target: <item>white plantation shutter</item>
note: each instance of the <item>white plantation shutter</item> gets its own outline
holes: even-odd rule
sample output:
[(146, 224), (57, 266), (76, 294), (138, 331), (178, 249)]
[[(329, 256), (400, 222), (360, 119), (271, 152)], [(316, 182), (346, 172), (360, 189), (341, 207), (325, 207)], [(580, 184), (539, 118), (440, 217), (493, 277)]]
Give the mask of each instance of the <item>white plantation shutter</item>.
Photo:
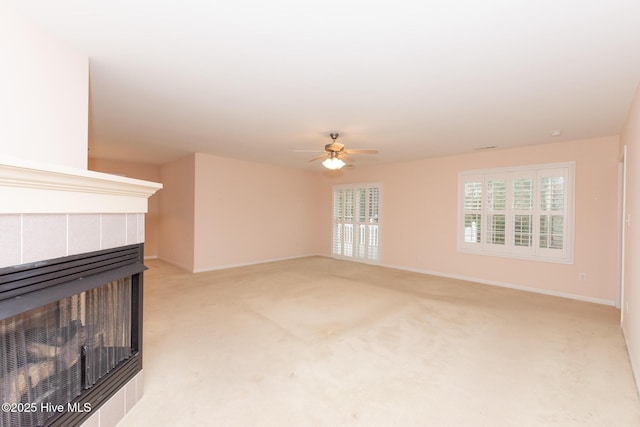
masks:
[(481, 245), (482, 239), (483, 215), (482, 217), (483, 205), (483, 197), (484, 177), (481, 175), (466, 175), (462, 181), (463, 213), (463, 243), (464, 247), (471, 249), (477, 246)]
[(458, 235), (458, 250), (465, 252), (544, 260), (568, 263), (572, 262), (573, 244), (573, 201), (574, 163), (563, 163), (522, 167), (459, 172), (460, 193), (459, 200)]
[(376, 186), (368, 188), (368, 214), (365, 221), (368, 223), (367, 228), (367, 257), (369, 260), (376, 261), (379, 257), (379, 209), (380, 189)]
[(332, 254), (337, 257), (374, 261), (379, 261), (379, 210), (380, 190), (378, 184), (360, 184), (356, 185), (347, 185), (333, 186), (333, 227)]
[(566, 185), (568, 178), (564, 170), (560, 169), (548, 169), (539, 174), (539, 207), (538, 211), (539, 219), (539, 243), (540, 253), (548, 256), (552, 256), (556, 253), (562, 253), (566, 252), (565, 238), (567, 194)]
[(367, 193), (365, 188), (356, 189), (357, 213), (357, 220), (355, 226), (355, 234), (356, 250), (354, 254), (355, 257), (360, 259), (365, 258), (366, 244), (366, 221), (367, 199)]
[(532, 172), (522, 172), (511, 180), (511, 209), (510, 216), (512, 233), (510, 241), (512, 245), (512, 252), (516, 254), (527, 255), (531, 256), (535, 254), (533, 245), (534, 233), (534, 217), (533, 213), (534, 209), (534, 188), (535, 174)]
[(493, 251), (504, 251), (506, 247), (506, 222), (507, 218), (506, 214), (507, 202), (507, 179), (505, 175), (489, 175), (486, 179), (486, 203), (485, 210), (486, 214), (485, 227), (485, 239), (486, 246), (491, 246)]
[(342, 255), (342, 230), (343, 218), (342, 214), (343, 210), (343, 193), (339, 191), (333, 191), (333, 226), (332, 253), (335, 255)]
[(347, 257), (353, 256), (354, 230), (354, 226), (353, 222), (354, 218), (354, 193), (353, 189), (347, 189), (343, 191), (344, 201), (343, 241), (343, 255)]

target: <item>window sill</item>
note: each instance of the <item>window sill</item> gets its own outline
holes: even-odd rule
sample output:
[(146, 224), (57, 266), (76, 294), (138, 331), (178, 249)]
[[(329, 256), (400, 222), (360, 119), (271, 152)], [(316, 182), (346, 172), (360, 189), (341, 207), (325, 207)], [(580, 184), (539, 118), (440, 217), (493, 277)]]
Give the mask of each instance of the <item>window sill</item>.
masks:
[(466, 254), (475, 255), (495, 257), (504, 258), (508, 258), (518, 260), (545, 262), (559, 264), (574, 264), (573, 256), (559, 257), (547, 257), (531, 255), (489, 251), (469, 250), (471, 249), (458, 248), (457, 252)]

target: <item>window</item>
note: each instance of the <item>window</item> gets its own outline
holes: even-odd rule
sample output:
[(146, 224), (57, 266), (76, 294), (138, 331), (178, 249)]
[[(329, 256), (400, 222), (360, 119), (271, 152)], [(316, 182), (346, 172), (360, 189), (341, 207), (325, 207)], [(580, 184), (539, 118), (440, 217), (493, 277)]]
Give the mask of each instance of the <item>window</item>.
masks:
[(333, 186), (333, 223), (332, 252), (333, 256), (371, 261), (379, 261), (379, 210), (380, 190), (378, 185), (372, 184), (362, 184), (358, 185), (347, 185)]
[(458, 251), (465, 252), (569, 263), (573, 263), (573, 237), (574, 163), (563, 163), (523, 167), (459, 172), (459, 194)]

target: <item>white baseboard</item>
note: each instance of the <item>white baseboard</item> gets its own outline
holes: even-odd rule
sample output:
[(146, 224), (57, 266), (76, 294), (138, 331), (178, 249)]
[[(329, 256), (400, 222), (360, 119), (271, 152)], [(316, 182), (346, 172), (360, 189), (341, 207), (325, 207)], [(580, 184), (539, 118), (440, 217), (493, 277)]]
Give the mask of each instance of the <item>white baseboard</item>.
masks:
[(319, 256), (316, 254), (307, 254), (305, 255), (299, 255), (288, 257), (279, 258), (263, 260), (244, 263), (232, 264), (195, 269), (191, 272), (195, 273), (199, 273), (226, 269), (242, 267), (248, 266), (288, 260), (303, 258), (314, 256)]
[(566, 298), (599, 304), (613, 306), (615, 307), (615, 301), (590, 297), (555, 291), (502, 282), (446, 273), (419, 269), (408, 267), (383, 264), (378, 264), (381, 266), (401, 270), (424, 274), (432, 275), (442, 277), (473, 282), (489, 285), (542, 294)]
[(638, 395), (640, 398), (640, 367), (634, 365), (634, 355), (629, 344), (627, 340), (627, 336), (625, 331), (624, 324), (622, 324), (621, 329), (626, 348), (631, 368), (632, 374)]
[(189, 266), (183, 265), (177, 262), (160, 257), (155, 258), (157, 259), (185, 271), (190, 273), (193, 271), (192, 270), (191, 266)]

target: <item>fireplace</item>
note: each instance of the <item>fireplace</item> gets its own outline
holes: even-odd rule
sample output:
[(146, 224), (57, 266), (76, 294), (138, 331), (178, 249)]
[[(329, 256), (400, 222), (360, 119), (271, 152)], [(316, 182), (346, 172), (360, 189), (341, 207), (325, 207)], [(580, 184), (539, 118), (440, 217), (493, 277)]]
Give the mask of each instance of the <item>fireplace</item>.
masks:
[(0, 353), (0, 401), (4, 405), (0, 414), (0, 427), (62, 426), (79, 425), (116, 392), (127, 384), (142, 368), (141, 352), (143, 244), (135, 244), (0, 269), (0, 343), (4, 351)]
[[(0, 404), (10, 405), (0, 411), (0, 427), (41, 425), (113, 427), (140, 400), (143, 390), (142, 351), (142, 297), (144, 225), (148, 198), (162, 188), (161, 184), (64, 166), (43, 164), (21, 159), (0, 159)], [(112, 315), (113, 307), (122, 308), (118, 316)]]

